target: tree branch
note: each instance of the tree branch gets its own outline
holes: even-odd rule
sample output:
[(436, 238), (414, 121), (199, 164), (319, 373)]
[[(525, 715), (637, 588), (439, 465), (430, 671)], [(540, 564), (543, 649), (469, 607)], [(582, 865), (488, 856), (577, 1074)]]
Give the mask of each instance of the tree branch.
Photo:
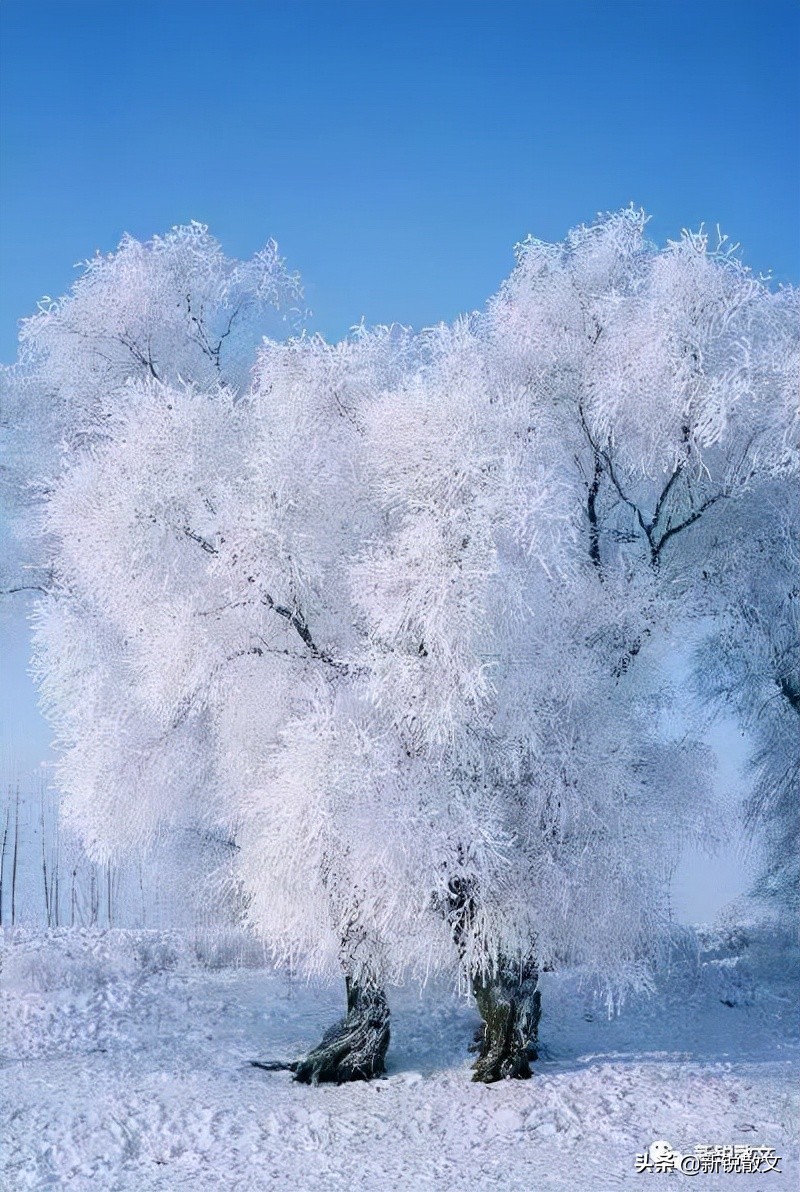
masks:
[(626, 495), (617, 476), (609, 450), (602, 450), (601, 454), (606, 464), (611, 481), (620, 498), (634, 513), (642, 531), (645, 535), (652, 552), (653, 547), (652, 532), (651, 528), (645, 521), (638, 505)]
[(707, 499), (681, 522), (675, 525), (669, 525), (657, 544), (652, 548), (653, 562), (658, 563), (660, 553), (667, 541), (698, 520), (706, 510), (725, 497), (727, 493), (721, 492)]
[(189, 538), (196, 543), (207, 553), (214, 555), (219, 555), (218, 548), (200, 535), (195, 532), (188, 526), (183, 526), (183, 533)]
[[(348, 669), (346, 664), (336, 660), (325, 651), (320, 649), (314, 641), (304, 616), (300, 611), (277, 603), (268, 592), (262, 592), (260, 601), (290, 624), (297, 633), (313, 657), (344, 672)], [(186, 525), (181, 528), (184, 535), (197, 544), (207, 553), (216, 556), (220, 554), (218, 548), (201, 535)], [(249, 577), (248, 582), (254, 582), (254, 577)]]
[(347, 664), (334, 659), (326, 652), (320, 649), (314, 641), (304, 617), (301, 612), (276, 603), (269, 593), (263, 593), (261, 598), (263, 603), (281, 617), (288, 621), (298, 634), (313, 656), (330, 665), (345, 672), (347, 671)]
[(117, 337), (120, 343), (127, 348), (138, 362), (144, 367), (148, 369), (154, 379), (160, 382), (161, 379), (154, 365), (149, 347), (147, 357), (134, 341), (122, 334)]
[(585, 418), (583, 407), (579, 402), (578, 408), (583, 429), (593, 453), (593, 474), (591, 482), (587, 484), (587, 514), (589, 525), (589, 557), (598, 572), (601, 581), (603, 578), (602, 563), (600, 545), (600, 530), (597, 503), (602, 477), (602, 469), (601, 456), (597, 445), (594, 441)]
[(663, 507), (675, 483), (682, 473), (685, 466), (685, 459), (677, 465), (674, 470), (657, 500), (652, 518), (649, 524), (651, 532), (655, 529), (660, 518)]
[(45, 594), (49, 594), (49, 589), (39, 585), (21, 585), (5, 589), (0, 589), (0, 596), (7, 595), (11, 595), (23, 592), (32, 591), (37, 591)]

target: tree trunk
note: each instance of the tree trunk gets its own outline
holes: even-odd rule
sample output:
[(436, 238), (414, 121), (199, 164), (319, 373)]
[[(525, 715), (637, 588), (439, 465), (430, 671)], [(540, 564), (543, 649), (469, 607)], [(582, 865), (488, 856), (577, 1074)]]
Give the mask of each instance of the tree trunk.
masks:
[(45, 916), (47, 928), (52, 927), (52, 875), (48, 881), (46, 838), (45, 797), (45, 788), (43, 782), (40, 787), (40, 810), (41, 846)]
[(477, 1040), (479, 1055), (473, 1067), (473, 1081), (491, 1083), (504, 1078), (528, 1079), (531, 1075), (530, 1061), (537, 1058), (538, 1025), (541, 1012), (541, 994), (537, 987), (538, 971), (531, 963), (522, 967), (501, 963), (495, 972), (474, 978), (473, 987), (478, 1009), (484, 1022)]
[(19, 789), (18, 785), (16, 789), (15, 806), (15, 821), (14, 840), (12, 858), (11, 885), (11, 925), (14, 926), (16, 922), (16, 890), (18, 863), (19, 843)]
[(2, 845), (0, 848), (0, 927), (3, 923), (3, 878), (5, 863), (5, 857), (10, 815), (10, 802), (6, 808), (2, 841)]
[(367, 978), (358, 979), (346, 977), (347, 999), (347, 1012), (345, 1017), (326, 1031), (320, 1043), (302, 1060), (292, 1065), (295, 1080), (305, 1083), (335, 1082), (340, 1083), (357, 1080), (367, 1080), (383, 1073), (385, 1057), (390, 1039), (388, 1002), (384, 991), (377, 983)]

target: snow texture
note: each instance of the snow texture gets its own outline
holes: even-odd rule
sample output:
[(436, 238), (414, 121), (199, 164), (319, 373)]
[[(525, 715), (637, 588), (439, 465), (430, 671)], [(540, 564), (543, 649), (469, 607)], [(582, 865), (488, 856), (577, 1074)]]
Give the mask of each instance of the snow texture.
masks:
[[(474, 1008), (442, 987), (390, 989), (393, 1023), (386, 1077), (367, 1084), (309, 1087), (295, 1084), (287, 1072), (265, 1073), (249, 1066), (252, 1058), (295, 1059), (343, 1009), (338, 988), (305, 984), (264, 966), (209, 967), (184, 940), (161, 933), (77, 931), (7, 933), (3, 950), (2, 1189), (136, 1190), (297, 1189), (598, 1189), (667, 1187), (690, 1177), (635, 1172), (635, 1156), (659, 1138), (686, 1152), (699, 1143), (771, 1146), (782, 1157), (781, 1172), (741, 1180), (743, 1187), (780, 1190), (798, 1186), (798, 950), (762, 930), (698, 933), (677, 950), (655, 998), (634, 999), (611, 1021), (572, 975), (544, 974), (541, 1059), (530, 1082), (504, 1081), (489, 1087), (471, 1084), (467, 1044), (478, 1021)], [(692, 1189), (731, 1187), (730, 1174), (693, 1176)]]

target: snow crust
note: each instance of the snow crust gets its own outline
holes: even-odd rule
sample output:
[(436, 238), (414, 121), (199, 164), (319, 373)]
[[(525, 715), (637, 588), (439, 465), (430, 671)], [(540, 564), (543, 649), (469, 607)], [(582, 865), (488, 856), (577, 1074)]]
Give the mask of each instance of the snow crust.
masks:
[(659, 1138), (686, 1152), (699, 1143), (772, 1146), (782, 1158), (781, 1173), (737, 1177), (744, 1188), (787, 1189), (797, 1187), (799, 1099), (798, 948), (765, 928), (691, 933), (677, 949), (654, 997), (630, 1000), (612, 1020), (573, 974), (543, 975), (542, 1057), (531, 1081), (484, 1086), (471, 1084), (467, 1046), (479, 1018), (469, 1003), (444, 987), (391, 989), (392, 1039), (386, 1079), (339, 1087), (299, 1087), (286, 1072), (268, 1074), (250, 1067), (249, 1059), (294, 1059), (317, 1042), (323, 1029), (342, 1013), (343, 991), (304, 983), (255, 961), (219, 967), (225, 957), (163, 932), (87, 931), (7, 932), (2, 951), (2, 1188), (94, 1190), (330, 1189), (574, 1189), (645, 1188), (690, 1180), (691, 1188), (730, 1188), (734, 1175), (635, 1174), (635, 1156)]

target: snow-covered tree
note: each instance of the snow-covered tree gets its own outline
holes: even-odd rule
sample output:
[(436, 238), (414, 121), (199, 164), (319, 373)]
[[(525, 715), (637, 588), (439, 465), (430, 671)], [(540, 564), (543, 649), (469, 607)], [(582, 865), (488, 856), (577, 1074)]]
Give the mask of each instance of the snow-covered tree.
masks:
[(644, 215), (631, 209), (574, 231), (561, 246), (529, 241), (520, 248), (517, 268), (484, 315), (428, 337), (430, 362), (378, 405), (370, 447), (389, 531), (360, 575), (372, 651), (373, 698), (388, 706), (411, 756), (425, 758), (428, 784), (448, 789), (448, 833), (429, 832), (436, 900), (449, 920), (486, 1020), (476, 1079), (525, 1073), (539, 1011), (534, 989), (537, 968), (566, 958), (602, 973), (612, 987), (640, 972), (682, 834), (703, 822), (708, 756), (696, 739), (671, 740), (667, 729), (670, 694), (660, 665), (676, 622), (700, 634), (708, 614), (707, 563), (752, 498), (758, 479), (795, 450), (787, 435), (796, 367), (787, 348), (788, 304), (703, 235), (688, 235), (659, 252), (644, 239)]
[[(515, 271), (484, 313), (417, 335), (398, 329), (361, 330), (338, 346), (313, 338), (265, 342), (248, 374), (246, 350), (226, 356), (246, 313), (295, 289), (272, 252), (262, 282), (224, 261), (201, 228), (173, 233), (181, 269), (155, 267), (138, 291), (141, 261), (161, 261), (163, 241), (124, 246), (102, 266), (117, 280), (90, 300), (90, 286), (43, 313), (36, 351), (14, 377), (15, 394), (29, 385), (42, 399), (43, 539), (52, 580), (38, 611), (37, 656), (45, 702), (60, 734), (65, 811), (97, 853), (134, 846), (172, 829), (230, 841), (230, 871), (253, 923), (279, 955), (345, 973), (349, 1013), (295, 1069), (301, 1080), (365, 1078), (381, 1070), (389, 1036), (385, 983), (394, 976), (457, 967), (472, 986), (485, 1023), (475, 1079), (528, 1075), (539, 1014), (538, 974), (542, 967), (577, 963), (604, 981), (610, 996), (645, 979), (682, 835), (703, 819), (709, 758), (701, 743), (670, 730), (671, 690), (661, 665), (672, 625), (708, 616), (708, 567), (774, 460), (792, 466), (787, 303), (700, 234), (658, 250), (644, 240), (645, 217), (632, 209), (573, 232), (562, 245), (523, 244)], [(184, 300), (186, 260), (200, 271)]]
[(539, 1011), (538, 971), (564, 963), (579, 964), (603, 979), (610, 993), (646, 979), (646, 964), (661, 927), (667, 876), (678, 855), (676, 843), (702, 802), (707, 754), (694, 742), (668, 740), (663, 725), (664, 696), (654, 667), (622, 667), (628, 644), (642, 636), (651, 585), (608, 575), (602, 585), (580, 535), (585, 490), (557, 414), (498, 367), (488, 330), (480, 320), (429, 336), (427, 364), (400, 389), (387, 393), (371, 415), (365, 447), (385, 512), (386, 531), (355, 573), (357, 597), (367, 620), (367, 669), (372, 698), (390, 717), (405, 747), (397, 777), (420, 824), (412, 864), (426, 878), (433, 904), (449, 927), (485, 1022), (475, 1079), (528, 1075)]
[(348, 564), (376, 531), (358, 477), (359, 410), (383, 371), (388, 381), (404, 349), (404, 334), (385, 331), (333, 348), (314, 338), (263, 347), (246, 395), (146, 380), (131, 386), (106, 438), (69, 469), (48, 502), (45, 531), (57, 548), (57, 594), (40, 611), (37, 641), (44, 696), (66, 749), (59, 774), (67, 814), (98, 851), (135, 846), (161, 831), (194, 822), (210, 840), (220, 835), (235, 842), (235, 876), (242, 884), (250, 918), (282, 957), (298, 955), (320, 968), (342, 965), (348, 982), (349, 1015), (339, 1031), (338, 1058), (331, 1060), (331, 1037), (297, 1075), (337, 1079), (379, 1071), (388, 1041), (388, 1009), (381, 983), (420, 947), (406, 935), (419, 916), (417, 894), (392, 867), (391, 826), (403, 813), (394, 790), (382, 788), (384, 726), (361, 695)]
[[(95, 773), (83, 775), (87, 793), (98, 792), (92, 821), (79, 822), (99, 850), (112, 822), (121, 842), (133, 838), (124, 824), (142, 814), (135, 801), (119, 797), (125, 789), (159, 789), (188, 815), (181, 832), (188, 864), (212, 863), (222, 844), (198, 829), (198, 816), (187, 794), (203, 783), (209, 754), (202, 732), (192, 740), (188, 725), (166, 736), (149, 721), (132, 681), (123, 678), (131, 668), (131, 645), (118, 631), (111, 605), (101, 599), (110, 579), (98, 568), (98, 591), (69, 586), (70, 559), (93, 553), (77, 510), (56, 530), (57, 509), (65, 491), (74, 491), (88, 459), (110, 441), (143, 383), (166, 395), (170, 384), (204, 385), (218, 393), (222, 407), (236, 404), (260, 332), (291, 318), (301, 295), (298, 279), (287, 272), (273, 242), (248, 262), (229, 261), (204, 227), (195, 223), (143, 244), (126, 235), (117, 252), (90, 260), (68, 295), (56, 302), (44, 299), (37, 314), (22, 323), (19, 360), (2, 375), (5, 471), (24, 533), (13, 567), (5, 560), (5, 589), (45, 593), (37, 614), (54, 656), (47, 666), (62, 684), (52, 706), (60, 740)], [(127, 561), (110, 585), (121, 594), (130, 575)], [(103, 800), (103, 790), (116, 791), (117, 804)], [(131, 787), (130, 765), (134, 765), (136, 780)]]
[(796, 923), (800, 904), (800, 619), (800, 505), (797, 474), (766, 479), (753, 493), (753, 499), (743, 508), (717, 558), (710, 561), (707, 574), (716, 626), (697, 652), (696, 683), (713, 709), (737, 716), (752, 745), (748, 768), (751, 781), (745, 804), (745, 834), (759, 863), (754, 893)]

